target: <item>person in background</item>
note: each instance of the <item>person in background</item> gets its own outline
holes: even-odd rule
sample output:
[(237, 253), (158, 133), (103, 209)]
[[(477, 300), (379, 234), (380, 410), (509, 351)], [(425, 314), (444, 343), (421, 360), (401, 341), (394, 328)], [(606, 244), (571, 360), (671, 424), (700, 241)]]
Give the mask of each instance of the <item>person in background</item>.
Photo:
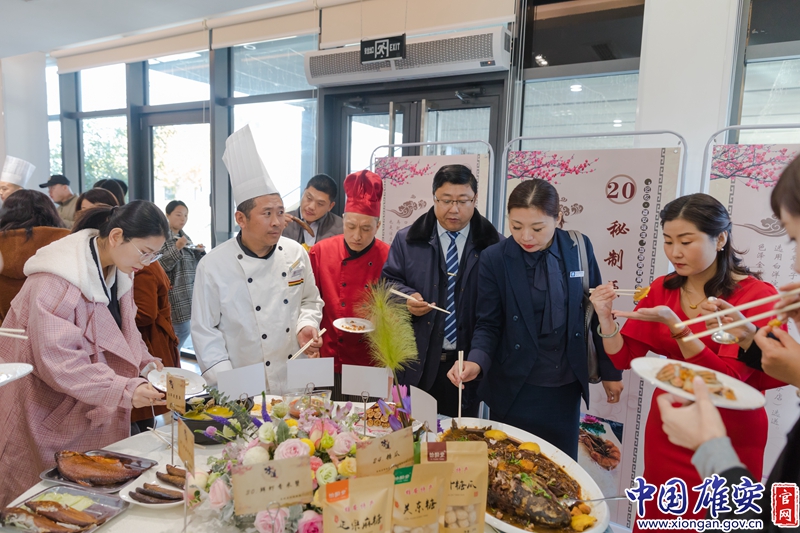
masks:
[(159, 261), (166, 273), (171, 287), (169, 291), (169, 299), (171, 307), (171, 322), (178, 339), (178, 345), (179, 351), (191, 332), (191, 315), (192, 299), (197, 263), (206, 253), (203, 244), (193, 246), (191, 239), (183, 230), (188, 218), (188, 208), (184, 202), (177, 200), (173, 200), (168, 203), (165, 210), (170, 227), (170, 237), (165, 243), (161, 251), (162, 255)]
[[(510, 195), (507, 204), (509, 227), (513, 238), (488, 248), (481, 256), (479, 269), (477, 322), (468, 358), (460, 375), (454, 363), (448, 377), (457, 386), (483, 375), (478, 394), (489, 405), (492, 419), (515, 426), (543, 438), (577, 461), (581, 398), (589, 405), (589, 369), (583, 309), (583, 279), (576, 272), (589, 277), (589, 287), (599, 285), (602, 280), (590, 239), (582, 235), (589, 265), (581, 265), (578, 247), (568, 232), (561, 229), (563, 215), (557, 190), (546, 180), (528, 179), (519, 184)], [(618, 402), (623, 388), (621, 374), (604, 353), (600, 340), (595, 338), (600, 374), (609, 404)]]
[(25, 188), (27, 182), (32, 175), (36, 167), (32, 164), (24, 160), (11, 156), (7, 155), (0, 175), (0, 201), (4, 202), (12, 193)]
[(47, 182), (38, 186), (41, 188), (47, 188), (49, 196), (58, 206), (57, 210), (59, 214), (64, 222), (66, 228), (71, 229), (73, 225), (77, 203), (77, 197), (70, 188), (70, 180), (63, 175), (57, 174), (51, 176)]
[[(450, 416), (458, 414), (458, 393), (446, 376), (461, 349), (469, 354), (474, 330), (478, 300), (478, 261), (485, 249), (503, 239), (489, 221), (475, 209), (478, 188), (476, 179), (469, 168), (463, 165), (446, 165), (439, 169), (433, 179), (433, 207), (410, 226), (399, 231), (394, 238), (381, 277), (394, 284), (396, 289), (415, 298), (406, 302), (412, 318), (418, 349), (418, 362), (398, 374), (399, 383), (416, 386), (432, 394), (438, 400), (438, 412)], [(463, 416), (476, 416), (479, 404), (476, 394), (477, 383), (467, 385), (462, 407)], [(449, 315), (430, 309), (428, 302), (451, 311)]]
[(267, 389), (270, 394), (282, 394), (287, 391), (287, 362), (290, 356), (311, 341), (305, 353), (311, 357), (318, 357), (322, 342), (318, 332), (323, 306), (307, 254), (300, 244), (281, 236), (285, 223), (283, 202), (259, 156), (249, 126), (245, 126), (227, 138), (223, 160), (229, 171), (234, 198), (237, 204), (235, 219), (241, 230), (237, 236), (217, 246), (198, 265), (192, 301), (191, 334), (198, 362), (208, 384), (216, 384), (218, 373), (259, 363), (265, 369)]
[[(179, 342), (171, 322), (170, 289), (170, 282), (159, 261), (154, 261), (135, 273), (133, 296), (137, 308), (136, 317), (136, 325), (151, 355), (161, 360), (162, 366), (180, 368)], [(164, 405), (156, 408), (146, 407), (133, 409), (131, 416), (131, 434), (145, 431), (150, 427), (155, 427), (154, 417), (169, 412)]]
[[(728, 433), (724, 418), (711, 401), (705, 383), (701, 380), (694, 382), (696, 402), (688, 405), (686, 400), (665, 393), (657, 398), (665, 433), (672, 444), (694, 451), (691, 459), (700, 477), (705, 478), (718, 474), (727, 481), (727, 487), (741, 484), (746, 477), (754, 484), (761, 481), (761, 477), (749, 470), (737, 454)], [(767, 325), (757, 331), (738, 329), (731, 333), (744, 339), (739, 348), (738, 358), (750, 367), (800, 389), (800, 345), (787, 331)], [(761, 514), (751, 510), (743, 514), (726, 513), (719, 519), (761, 519), (767, 532), (776, 533), (790, 529), (776, 526), (772, 519), (772, 488), (775, 483), (800, 484), (800, 462), (797, 457), (800, 446), (800, 419), (788, 433), (787, 442), (766, 481), (763, 497), (754, 502), (762, 509)], [(800, 239), (800, 158), (796, 158), (783, 172), (771, 194), (771, 205), (776, 218), (780, 220), (792, 242)], [(774, 307), (779, 309), (800, 301), (796, 294), (782, 299)], [(800, 309), (783, 314), (792, 321), (800, 328)], [(739, 312), (726, 315), (722, 321), (728, 323), (745, 318)], [(780, 292), (787, 292), (800, 288), (800, 282), (780, 287)], [(718, 301), (716, 307), (724, 309), (732, 307), (730, 302)], [(800, 274), (800, 261), (795, 259), (794, 270)], [(736, 507), (729, 501), (730, 508), (735, 511)], [(675, 404), (687, 404), (682, 407), (674, 407)]]
[(41, 192), (27, 189), (18, 191), (9, 197), (0, 211), (0, 255), (6, 258), (5, 267), (0, 275), (0, 323), (5, 318), (13, 300), (24, 284), (26, 277), (23, 270), (26, 261), (35, 254), (37, 250), (69, 234), (51, 200)]
[(121, 180), (111, 179), (101, 179), (94, 184), (93, 188), (101, 188), (109, 191), (116, 197), (118, 206), (124, 206), (126, 202), (125, 197), (125, 190), (120, 184)]
[[(683, 338), (708, 328), (708, 323), (680, 326), (681, 322), (701, 315), (709, 297), (721, 298), (736, 305), (776, 294), (776, 289), (745, 267), (732, 242), (732, 223), (727, 208), (710, 195), (699, 193), (677, 198), (666, 205), (659, 215), (664, 239), (664, 251), (676, 271), (654, 280), (646, 297), (638, 303), (633, 313), (612, 310), (616, 295), (611, 283), (597, 287), (591, 297), (600, 325), (598, 330), (607, 354), (618, 369), (628, 369), (633, 359), (646, 356), (649, 351), (679, 362), (687, 361), (742, 380), (763, 391), (783, 384), (737, 360), (738, 351), (748, 336), (738, 332), (739, 344), (721, 345), (710, 336), (685, 342)], [(644, 478), (657, 486), (676, 476), (682, 479), (691, 487), (699, 485), (702, 481), (691, 463), (691, 451), (669, 443), (658, 408), (651, 409), (646, 424), (644, 454)], [(747, 411), (727, 410), (722, 415), (729, 429), (734, 448), (753, 474), (760, 478), (767, 439), (768, 422), (765, 408)], [(702, 513), (692, 513), (699, 493), (689, 492), (689, 512), (682, 517), (688, 519), (702, 518)], [(654, 505), (647, 505), (647, 518), (671, 518)], [(746, 310), (745, 314), (751, 317), (772, 307), (767, 304)], [(629, 319), (621, 329), (615, 318)], [(653, 397), (656, 402), (665, 391), (656, 390)], [(756, 325), (766, 325), (767, 318)]]
[[(283, 236), (304, 245), (307, 250), (316, 243), (331, 236), (343, 234), (343, 223), (342, 218), (332, 212), (338, 192), (338, 188), (334, 180), (326, 174), (319, 174), (312, 177), (309, 181), (303, 194), (299, 208), (287, 214), (287, 225), (283, 232)], [(313, 230), (313, 235), (306, 230), (301, 223), (297, 222), (293, 219), (298, 219), (309, 226)]]
[(362, 334), (341, 331), (332, 326), (335, 319), (358, 317), (358, 307), (364, 300), (367, 287), (378, 280), (389, 252), (389, 245), (376, 238), (380, 223), (381, 201), (383, 190), (382, 179), (377, 174), (364, 170), (350, 175), (343, 181), (347, 199), (343, 215), (344, 233), (319, 242), (310, 249), (309, 256), (316, 283), (324, 303), (321, 327), (326, 329), (320, 356), (334, 358), (334, 382), (333, 400), (343, 400), (341, 392), (342, 364), (369, 366), (373, 363)]
[(37, 481), (41, 472), (54, 466), (54, 453), (64, 450), (83, 451), (102, 448), (130, 436), (131, 408), (165, 404), (163, 395), (147, 382), (146, 376), (153, 368), (162, 369), (161, 361), (150, 355), (135, 322), (136, 309), (132, 294), (132, 275), (153, 261), (168, 234), (168, 224), (162, 212), (151, 202), (136, 201), (122, 208), (97, 207), (74, 224), (73, 233), (42, 248), (26, 263), (24, 271), (28, 277), (4, 320), (4, 327), (24, 329), (30, 334), (28, 341), (0, 343), (0, 361), (30, 363), (34, 369), (32, 373), (16, 382), (15, 387), (0, 387), (0, 404), (4, 406), (0, 420), (0, 506), (4, 506)]
[(82, 212), (89, 210), (94, 207), (101, 206), (106, 206), (113, 207), (119, 205), (116, 196), (106, 189), (98, 188), (96, 189), (91, 189), (81, 194), (76, 201), (75, 219), (77, 220)]

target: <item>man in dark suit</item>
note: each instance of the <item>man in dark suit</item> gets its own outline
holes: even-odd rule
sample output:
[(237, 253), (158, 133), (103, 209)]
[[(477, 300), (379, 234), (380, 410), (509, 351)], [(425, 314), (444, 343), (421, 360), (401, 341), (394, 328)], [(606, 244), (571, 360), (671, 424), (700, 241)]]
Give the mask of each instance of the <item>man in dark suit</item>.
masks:
[[(304, 191), (299, 208), (287, 213), (287, 225), (282, 235), (303, 245), (307, 250), (316, 243), (326, 238), (343, 233), (343, 222), (341, 217), (331, 212), (335, 205), (335, 201), (338, 191), (338, 187), (332, 178), (325, 174), (318, 174), (310, 179)], [(313, 232), (308, 232), (309, 227)]]
[[(482, 250), (503, 239), (490, 222), (477, 212), (477, 181), (470, 169), (462, 165), (448, 165), (440, 168), (433, 180), (434, 206), (413, 224), (397, 233), (392, 243), (382, 276), (399, 290), (415, 298), (407, 303), (416, 337), (419, 360), (409, 368), (398, 374), (399, 383), (417, 386), (433, 395), (438, 400), (438, 412), (455, 417), (458, 412), (458, 389), (447, 379), (447, 372), (458, 357), (458, 351), (469, 353), (475, 322), (477, 299), (478, 263)], [(475, 416), (479, 402), (475, 393), (477, 386), (471, 383), (465, 390), (462, 408), (463, 416)], [(450, 315), (431, 309), (429, 302), (450, 311)]]

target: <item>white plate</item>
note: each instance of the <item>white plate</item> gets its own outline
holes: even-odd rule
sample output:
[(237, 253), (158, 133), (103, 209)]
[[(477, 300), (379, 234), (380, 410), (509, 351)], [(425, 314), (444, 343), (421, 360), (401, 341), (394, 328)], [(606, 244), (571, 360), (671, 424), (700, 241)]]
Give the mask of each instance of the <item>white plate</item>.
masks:
[(187, 380), (185, 392), (186, 397), (188, 397), (204, 393), (204, 388), (207, 384), (204, 378), (190, 370), (179, 368), (165, 367), (162, 371), (154, 370), (148, 374), (148, 380), (155, 388), (166, 393), (167, 386), (166, 381), (168, 373), (174, 375), (180, 376)]
[[(184, 502), (181, 500), (170, 503), (156, 504), (149, 504), (140, 502), (130, 497), (128, 493), (136, 490), (137, 487), (143, 487), (144, 483), (152, 484), (156, 484), (166, 489), (181, 492), (181, 489), (168, 484), (157, 479), (156, 474), (156, 469), (154, 468), (149, 470), (139, 477), (127, 485), (121, 488), (118, 495), (123, 500), (132, 504), (146, 508), (161, 509), (182, 506)], [(161, 468), (165, 473), (165, 467)]]
[[(765, 403), (765, 396), (754, 388), (739, 380), (720, 372), (714, 371), (719, 381), (726, 387), (732, 389), (736, 396), (736, 400), (730, 400), (711, 393), (710, 397), (713, 404), (718, 407), (736, 410), (751, 410), (761, 408)], [(630, 367), (645, 380), (657, 387), (680, 397), (690, 400), (695, 400), (694, 394), (657, 379), (656, 376), (663, 367), (668, 364), (680, 364), (690, 369), (708, 371), (708, 368), (683, 361), (652, 357), (641, 357), (633, 360)]]
[[(334, 321), (333, 325), (335, 328), (345, 332), (358, 334), (362, 334), (374, 331), (374, 326), (369, 320), (353, 317), (351, 318), (341, 318)], [(356, 325), (365, 327), (365, 330), (355, 331), (347, 328), (347, 324), (352, 323)]]
[[(583, 468), (562, 451), (543, 439), (512, 426), (490, 420), (462, 417), (461, 426), (479, 428), (490, 427), (504, 431), (509, 436), (521, 442), (534, 442), (539, 444), (542, 454), (559, 466), (580, 485), (583, 499), (595, 499), (604, 497), (599, 487)], [(584, 533), (603, 533), (607, 528), (610, 521), (610, 513), (606, 502), (587, 503), (592, 509), (591, 516), (595, 517), (597, 520), (591, 528), (586, 529)], [(487, 513), (485, 519), (487, 524), (496, 529), (508, 533), (529, 533), (528, 531), (518, 528), (499, 519)]]
[(0, 364), (0, 387), (25, 376), (31, 373), (33, 369), (33, 365), (22, 363), (8, 363), (4, 364)]

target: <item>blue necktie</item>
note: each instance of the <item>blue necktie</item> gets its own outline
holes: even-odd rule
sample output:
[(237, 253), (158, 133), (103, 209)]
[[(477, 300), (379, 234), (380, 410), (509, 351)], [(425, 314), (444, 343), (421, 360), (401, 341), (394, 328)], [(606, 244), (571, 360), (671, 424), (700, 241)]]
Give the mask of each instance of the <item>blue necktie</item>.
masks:
[(455, 346), (457, 342), (456, 309), (455, 306), (455, 291), (457, 274), (459, 266), (456, 240), (459, 234), (458, 232), (452, 232), (448, 231), (447, 233), (451, 240), (446, 257), (446, 266), (448, 274), (447, 297), (447, 310), (451, 313), (445, 317), (445, 338), (448, 343)]

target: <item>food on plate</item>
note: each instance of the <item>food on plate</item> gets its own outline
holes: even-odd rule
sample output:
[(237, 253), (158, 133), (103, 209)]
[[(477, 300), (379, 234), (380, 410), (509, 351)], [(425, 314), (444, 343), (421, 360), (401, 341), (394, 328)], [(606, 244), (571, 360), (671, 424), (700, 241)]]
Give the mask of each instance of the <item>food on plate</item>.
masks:
[(124, 463), (118, 458), (86, 454), (70, 451), (62, 451), (55, 454), (56, 463), (59, 474), (66, 479), (87, 487), (112, 485), (125, 482), (137, 477), (149, 468), (136, 467)]
[(186, 478), (187, 474), (187, 471), (183, 469), (168, 464), (166, 467), (167, 473), (170, 475)]
[(192, 408), (184, 414), (183, 418), (191, 420), (212, 420), (212, 416), (216, 416), (224, 418), (232, 418), (233, 412), (225, 406), (216, 406), (213, 398), (206, 401), (201, 398), (196, 397), (191, 399), (187, 402)]
[(70, 507), (79, 511), (84, 511), (96, 503), (86, 496), (80, 496), (68, 493), (48, 492), (47, 493), (43, 493), (33, 499), (32, 501), (48, 501), (57, 502)]
[(693, 394), (693, 379), (696, 375), (704, 380), (708, 387), (709, 392), (717, 396), (730, 400), (736, 400), (736, 396), (733, 390), (723, 385), (718, 379), (715, 372), (710, 370), (703, 370), (697, 371), (677, 363), (666, 364), (657, 374), (656, 378), (660, 381), (682, 389)]
[(378, 403), (376, 403), (368, 408), (365, 414), (367, 426), (372, 427), (389, 429), (390, 425), (388, 420), (388, 416), (382, 412)]
[(161, 499), (175, 501), (182, 500), (183, 497), (181, 492), (176, 491), (164, 488), (156, 484), (145, 483), (142, 487), (136, 488), (137, 492)]
[(597, 435), (591, 433), (582, 428), (579, 431), (579, 444), (585, 447), (590, 456), (593, 461), (606, 470), (612, 470), (618, 466), (621, 460), (621, 451), (614, 443)]
[(344, 330), (352, 332), (363, 332), (368, 328), (364, 325), (359, 324), (353, 320), (348, 320), (341, 323), (339, 327)]
[(41, 533), (73, 533), (83, 529), (64, 524), (60, 524), (43, 516), (39, 515), (21, 507), (11, 507), (3, 510), (0, 514), (4, 525), (9, 526), (16, 527)]
[(155, 497), (149, 495), (139, 491), (138, 489), (134, 491), (129, 491), (128, 496), (134, 500), (141, 503), (150, 504), (161, 504), (174, 503), (174, 500), (168, 500)]
[(51, 501), (30, 501), (24, 504), (30, 510), (39, 515), (58, 523), (74, 525), (80, 527), (87, 527), (97, 523), (97, 519), (93, 516), (83, 511), (79, 511), (57, 502)]
[(156, 475), (159, 480), (184, 490), (185, 487), (186, 479), (187, 478), (168, 474), (160, 472), (156, 472)]
[[(325, 399), (322, 395), (316, 393), (309, 394), (303, 394), (290, 400), (288, 405), (289, 409), (289, 415), (294, 418), (299, 418), (302, 413), (308, 409), (312, 409), (315, 416), (319, 416), (324, 408)], [(323, 391), (327, 394), (329, 391)]]
[(646, 286), (644, 287), (640, 287), (635, 289), (633, 299), (635, 304), (638, 304), (642, 300), (647, 297), (650, 291), (650, 286)]
[[(522, 443), (500, 431), (489, 428), (459, 428), (454, 426), (444, 433), (443, 440), (448, 441), (485, 441), (488, 447), (489, 483), (486, 512), (511, 525), (529, 531), (559, 531), (564, 532), (583, 531), (595, 523), (597, 519), (591, 514), (592, 508), (584, 503), (567, 506), (560, 501), (564, 498), (582, 499), (581, 488), (577, 481), (542, 453), (535, 443)], [(494, 438), (506, 435), (504, 439)]]

